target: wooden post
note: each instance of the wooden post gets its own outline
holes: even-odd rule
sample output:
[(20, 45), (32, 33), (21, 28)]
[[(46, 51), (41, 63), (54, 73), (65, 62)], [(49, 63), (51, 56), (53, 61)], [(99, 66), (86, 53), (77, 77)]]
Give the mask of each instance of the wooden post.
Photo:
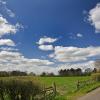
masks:
[(77, 86), (77, 90), (79, 90), (80, 85), (80, 81), (78, 79)]
[(54, 91), (54, 96), (56, 96), (56, 91), (57, 93), (56, 89), (56, 85), (54, 81), (53, 85)]
[(44, 84), (43, 90), (44, 100), (46, 100), (46, 91), (45, 86)]

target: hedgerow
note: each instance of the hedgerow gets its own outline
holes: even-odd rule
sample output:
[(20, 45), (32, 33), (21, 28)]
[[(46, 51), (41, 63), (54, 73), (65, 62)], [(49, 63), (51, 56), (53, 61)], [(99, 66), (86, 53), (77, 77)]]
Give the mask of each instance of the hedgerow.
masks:
[(18, 80), (2, 80), (4, 81), (0, 80), (0, 100), (34, 100), (35, 96), (39, 94), (41, 92), (41, 88), (40, 84), (30, 81)]

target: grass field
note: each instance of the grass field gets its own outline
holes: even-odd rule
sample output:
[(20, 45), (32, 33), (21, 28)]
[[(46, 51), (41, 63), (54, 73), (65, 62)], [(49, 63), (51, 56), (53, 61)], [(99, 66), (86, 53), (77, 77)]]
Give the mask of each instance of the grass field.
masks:
[(47, 87), (51, 86), (53, 82), (55, 82), (57, 87), (57, 94), (58, 94), (56, 98), (56, 100), (73, 100), (71, 99), (75, 100), (75, 98), (77, 98), (79, 96), (83, 95), (92, 90), (100, 86), (100, 83), (98, 82), (94, 83), (84, 87), (77, 91), (77, 85), (76, 85), (78, 80), (87, 80), (91, 78), (90, 76), (84, 77), (37, 77), (28, 76), (24, 77), (6, 77), (0, 78), (1, 79), (5, 80), (18, 79), (30, 81), (31, 79), (31, 81), (36, 80), (37, 83), (37, 81), (43, 85), (47, 86)]
[(89, 76), (87, 77), (42, 77), (41, 76), (40, 81), (48, 86), (49, 86), (53, 83), (51, 82), (55, 82), (57, 86), (57, 90), (59, 94), (57, 98), (57, 100), (71, 100), (71, 99), (75, 100), (75, 98), (78, 98), (76, 97), (81, 96), (94, 89), (100, 86), (100, 83), (98, 82), (94, 83), (84, 87), (85, 88), (81, 88), (81, 89), (77, 91), (77, 85), (76, 85), (78, 80), (82, 81), (87, 80), (88, 80), (92, 77)]

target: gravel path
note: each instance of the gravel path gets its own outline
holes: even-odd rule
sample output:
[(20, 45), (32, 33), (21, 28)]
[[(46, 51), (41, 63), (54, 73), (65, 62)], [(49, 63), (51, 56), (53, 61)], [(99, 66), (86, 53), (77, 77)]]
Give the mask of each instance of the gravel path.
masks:
[(91, 92), (80, 98), (77, 100), (100, 100), (100, 88), (97, 89)]

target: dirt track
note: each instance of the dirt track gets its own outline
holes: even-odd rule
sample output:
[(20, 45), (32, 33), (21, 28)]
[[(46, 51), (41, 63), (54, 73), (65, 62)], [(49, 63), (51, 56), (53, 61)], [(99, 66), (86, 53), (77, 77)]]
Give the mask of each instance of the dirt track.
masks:
[(100, 100), (100, 88), (97, 89), (89, 93), (82, 97), (76, 100)]

